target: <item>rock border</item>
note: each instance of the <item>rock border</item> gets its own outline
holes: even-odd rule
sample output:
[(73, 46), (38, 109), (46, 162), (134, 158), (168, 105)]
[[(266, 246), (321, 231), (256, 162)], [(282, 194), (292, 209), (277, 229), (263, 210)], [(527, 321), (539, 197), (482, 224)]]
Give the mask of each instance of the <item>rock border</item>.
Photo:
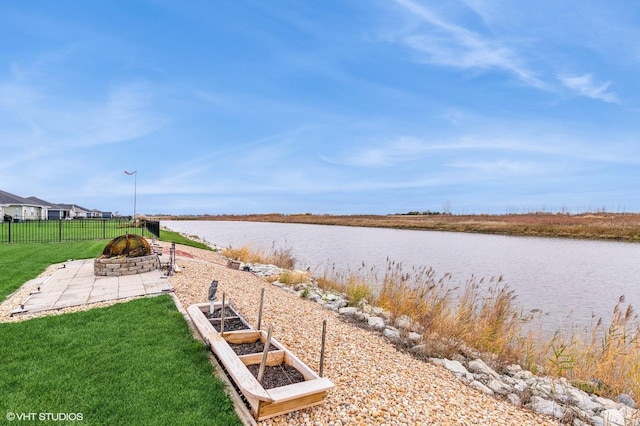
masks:
[[(337, 311), (343, 319), (381, 334), (401, 350), (407, 350), (415, 356), (428, 362), (442, 366), (450, 371), (464, 383), (482, 393), (504, 399), (517, 406), (528, 408), (535, 412), (552, 417), (561, 422), (578, 426), (588, 425), (601, 426), (640, 426), (640, 410), (635, 408), (636, 402), (627, 394), (620, 394), (616, 401), (588, 393), (571, 385), (567, 379), (538, 376), (515, 364), (507, 366), (503, 373), (499, 373), (480, 358), (460, 356), (460, 360), (453, 360), (445, 358), (427, 358), (422, 326), (414, 323), (406, 316), (400, 316), (392, 322), (390, 313), (379, 307), (369, 305), (365, 300), (357, 306), (349, 306), (346, 295), (333, 291), (321, 289), (310, 276), (309, 282), (290, 285), (274, 280), (273, 285), (319, 304), (330, 310)], [(288, 271), (273, 265), (242, 263), (239, 268), (265, 279), (278, 276)], [(292, 271), (297, 274), (305, 271)]]

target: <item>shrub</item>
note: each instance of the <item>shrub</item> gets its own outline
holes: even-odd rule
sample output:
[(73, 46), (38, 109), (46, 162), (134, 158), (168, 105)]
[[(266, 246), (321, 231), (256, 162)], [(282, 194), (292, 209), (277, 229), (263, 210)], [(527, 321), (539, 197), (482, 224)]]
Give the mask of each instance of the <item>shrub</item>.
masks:
[(281, 274), (280, 275), (278, 281), (291, 286), (296, 284), (308, 282), (310, 278), (309, 273), (298, 271), (288, 271), (288, 270)]

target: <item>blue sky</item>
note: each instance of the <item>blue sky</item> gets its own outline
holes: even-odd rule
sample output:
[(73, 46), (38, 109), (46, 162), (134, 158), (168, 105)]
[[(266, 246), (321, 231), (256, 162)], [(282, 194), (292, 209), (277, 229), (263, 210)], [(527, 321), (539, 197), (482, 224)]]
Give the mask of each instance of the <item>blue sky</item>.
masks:
[(639, 211), (640, 121), (640, 4), (631, 0), (619, 2), (476, 0), (442, 2), (420, 0), (234, 1), (11, 1), (0, 2), (0, 189), (19, 195), (132, 214), (135, 177), (123, 172), (137, 170), (137, 213), (208, 214), (278, 212), (282, 213), (379, 214), (422, 210), (480, 213), (606, 209), (612, 211)]

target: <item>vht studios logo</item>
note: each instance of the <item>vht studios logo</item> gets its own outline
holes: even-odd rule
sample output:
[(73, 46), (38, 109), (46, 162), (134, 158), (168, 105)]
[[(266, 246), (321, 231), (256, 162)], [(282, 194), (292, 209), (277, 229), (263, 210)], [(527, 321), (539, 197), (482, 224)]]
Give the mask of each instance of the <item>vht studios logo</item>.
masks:
[(8, 412), (6, 415), (6, 419), (9, 421), (37, 421), (35, 420), (44, 421), (83, 421), (83, 413), (63, 413), (41, 412), (38, 413), (34, 412), (24, 413), (20, 413)]

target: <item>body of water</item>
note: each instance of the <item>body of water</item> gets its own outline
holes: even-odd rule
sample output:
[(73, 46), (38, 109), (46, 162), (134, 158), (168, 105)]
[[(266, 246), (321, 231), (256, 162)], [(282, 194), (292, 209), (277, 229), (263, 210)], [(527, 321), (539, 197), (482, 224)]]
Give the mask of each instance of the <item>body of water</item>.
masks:
[(317, 275), (332, 267), (341, 272), (356, 271), (364, 264), (384, 271), (388, 261), (402, 262), (404, 269), (432, 267), (438, 276), (448, 272), (453, 275), (452, 283), (463, 285), (470, 276), (487, 279), (501, 276), (517, 296), (517, 303), (526, 311), (538, 309), (543, 312), (543, 328), (548, 331), (566, 324), (569, 316), (573, 324), (588, 325), (594, 315), (607, 321), (611, 318), (613, 309), (621, 295), (636, 308), (640, 307), (640, 244), (618, 242), (507, 236), (445, 232), (316, 225), (224, 221), (162, 221), (161, 225), (178, 232), (198, 236), (216, 245), (237, 248), (246, 245), (269, 252), (274, 248), (290, 248), (297, 261), (297, 269), (309, 268)]

